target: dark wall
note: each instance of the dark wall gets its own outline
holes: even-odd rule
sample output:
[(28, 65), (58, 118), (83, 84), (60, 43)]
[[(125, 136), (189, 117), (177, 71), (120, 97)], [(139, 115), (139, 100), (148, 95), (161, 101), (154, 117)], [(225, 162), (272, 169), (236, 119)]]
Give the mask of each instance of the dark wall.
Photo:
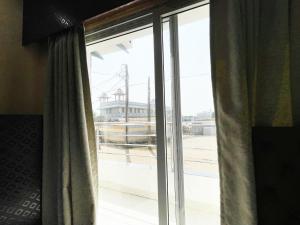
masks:
[(72, 0), (24, 0), (23, 23), (23, 44), (26, 44), (46, 38), (48, 35), (53, 34), (73, 25), (78, 24), (84, 20), (92, 17), (104, 12), (132, 1), (132, 0)]
[(42, 131), (42, 116), (13, 116), (15, 115), (6, 116), (0, 115), (0, 225), (41, 225), (41, 216), (40, 209), (41, 195), (42, 171), (42, 148), (43, 144)]
[(257, 193), (258, 225), (296, 225), (300, 224), (300, 209), (299, 205), (300, 199), (300, 129), (291, 127), (281, 128), (270, 127), (268, 128), (254, 128), (253, 133), (253, 141), (255, 164), (255, 170)]
[(0, 0), (0, 19), (1, 23), (0, 28), (0, 106), (0, 114), (42, 114), (43, 108), (44, 78), (46, 74), (47, 60), (47, 42), (42, 44), (35, 44), (24, 47), (22, 45), (22, 24), (23, 0)]

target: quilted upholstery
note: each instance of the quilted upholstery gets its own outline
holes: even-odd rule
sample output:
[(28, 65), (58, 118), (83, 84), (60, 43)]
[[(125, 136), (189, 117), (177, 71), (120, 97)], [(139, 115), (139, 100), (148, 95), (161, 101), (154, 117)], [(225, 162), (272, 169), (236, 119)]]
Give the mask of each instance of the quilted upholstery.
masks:
[(0, 116), (0, 225), (34, 225), (41, 224), (40, 204), (42, 161), (42, 116), (21, 116)]

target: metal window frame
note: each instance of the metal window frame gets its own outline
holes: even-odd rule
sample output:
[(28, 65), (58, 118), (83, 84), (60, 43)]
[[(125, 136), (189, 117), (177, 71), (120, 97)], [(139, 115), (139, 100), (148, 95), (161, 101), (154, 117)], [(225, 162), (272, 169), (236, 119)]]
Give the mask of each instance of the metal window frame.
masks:
[(158, 198), (159, 220), (159, 225), (169, 225), (169, 211), (168, 188), (168, 180), (167, 175), (168, 171), (167, 162), (166, 134), (166, 125), (165, 106), (165, 102), (164, 65), (163, 42), (163, 33), (162, 20), (160, 14), (156, 12), (153, 18), (154, 48), (154, 55), (155, 77), (155, 84), (156, 118), (157, 147), (157, 168), (158, 190)]
[(157, 169), (158, 193), (159, 225), (169, 225), (169, 210), (168, 187), (167, 145), (166, 136), (165, 94), (163, 39), (163, 22), (170, 22), (170, 33), (171, 55), (172, 59), (171, 61), (173, 80), (172, 89), (177, 90), (172, 93), (172, 100), (174, 104), (173, 123), (174, 128), (173, 139), (176, 143), (173, 147), (174, 152), (173, 156), (175, 171), (174, 175), (175, 181), (175, 185), (176, 207), (176, 221), (177, 225), (185, 225), (184, 191), (183, 158), (181, 120), (180, 85), (179, 61), (178, 38), (178, 29), (173, 27), (177, 25), (177, 14), (202, 6), (209, 4), (209, 0), (187, 0), (183, 1), (176, 1), (154, 9), (141, 16), (140, 12), (136, 17), (132, 16), (114, 24), (110, 24), (110, 27), (104, 27), (95, 32), (86, 34), (86, 45), (88, 46), (134, 32), (153, 27), (154, 51), (155, 83), (156, 119), (157, 143)]
[(184, 185), (183, 162), (183, 155), (182, 132), (182, 128), (181, 99), (180, 76), (179, 46), (178, 27), (178, 18), (177, 14), (169, 16), (169, 21), (170, 40), (171, 66), (171, 89), (172, 105), (173, 111), (172, 109), (173, 139), (173, 149), (174, 175), (175, 204), (176, 222), (179, 225), (185, 225), (185, 208)]

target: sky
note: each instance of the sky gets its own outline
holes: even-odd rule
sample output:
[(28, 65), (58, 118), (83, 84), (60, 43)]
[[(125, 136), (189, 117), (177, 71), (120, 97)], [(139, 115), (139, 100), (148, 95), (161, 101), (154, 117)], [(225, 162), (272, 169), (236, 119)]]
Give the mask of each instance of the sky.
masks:
[[(154, 80), (154, 52), (152, 28), (148, 28), (148, 30), (140, 31), (140, 34), (129, 34), (124, 36), (99, 43), (88, 47), (88, 52), (95, 50), (103, 56), (103, 60), (92, 56), (89, 63), (93, 108), (96, 113), (99, 111), (99, 102), (98, 97), (104, 92), (113, 99), (113, 94), (117, 88), (121, 88), (125, 91), (124, 68), (123, 64), (128, 64), (129, 80), (129, 100), (131, 101), (147, 103), (148, 83), (148, 77), (150, 77), (151, 83), (151, 100), (155, 99)], [(209, 20), (207, 15), (207, 17), (179, 25), (179, 42), (181, 89), (181, 99), (182, 115), (186, 116), (193, 115), (205, 111), (213, 111), (213, 102), (211, 82), (210, 67), (209, 30)], [(164, 46), (165, 92), (166, 99), (165, 100), (167, 106), (171, 106), (170, 73), (170, 44), (168, 26), (165, 23), (163, 36)], [(117, 43), (127, 43), (128, 47), (128, 53), (116, 47), (109, 51), (107, 46), (113, 46)], [(178, 22), (181, 24), (185, 19), (185, 14), (190, 12), (186, 12), (178, 15)]]

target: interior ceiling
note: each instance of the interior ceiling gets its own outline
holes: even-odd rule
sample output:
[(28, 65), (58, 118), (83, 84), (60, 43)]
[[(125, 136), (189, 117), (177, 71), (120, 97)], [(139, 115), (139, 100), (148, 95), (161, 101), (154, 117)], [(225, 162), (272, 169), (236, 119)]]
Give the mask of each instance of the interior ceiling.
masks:
[(78, 0), (74, 1), (68, 0), (23, 0), (23, 44), (27, 44), (41, 40), (46, 38), (50, 35), (54, 34), (74, 25), (80, 24), (81, 22), (87, 19), (95, 16), (99, 14), (110, 10), (116, 7), (129, 3), (134, 0)]

